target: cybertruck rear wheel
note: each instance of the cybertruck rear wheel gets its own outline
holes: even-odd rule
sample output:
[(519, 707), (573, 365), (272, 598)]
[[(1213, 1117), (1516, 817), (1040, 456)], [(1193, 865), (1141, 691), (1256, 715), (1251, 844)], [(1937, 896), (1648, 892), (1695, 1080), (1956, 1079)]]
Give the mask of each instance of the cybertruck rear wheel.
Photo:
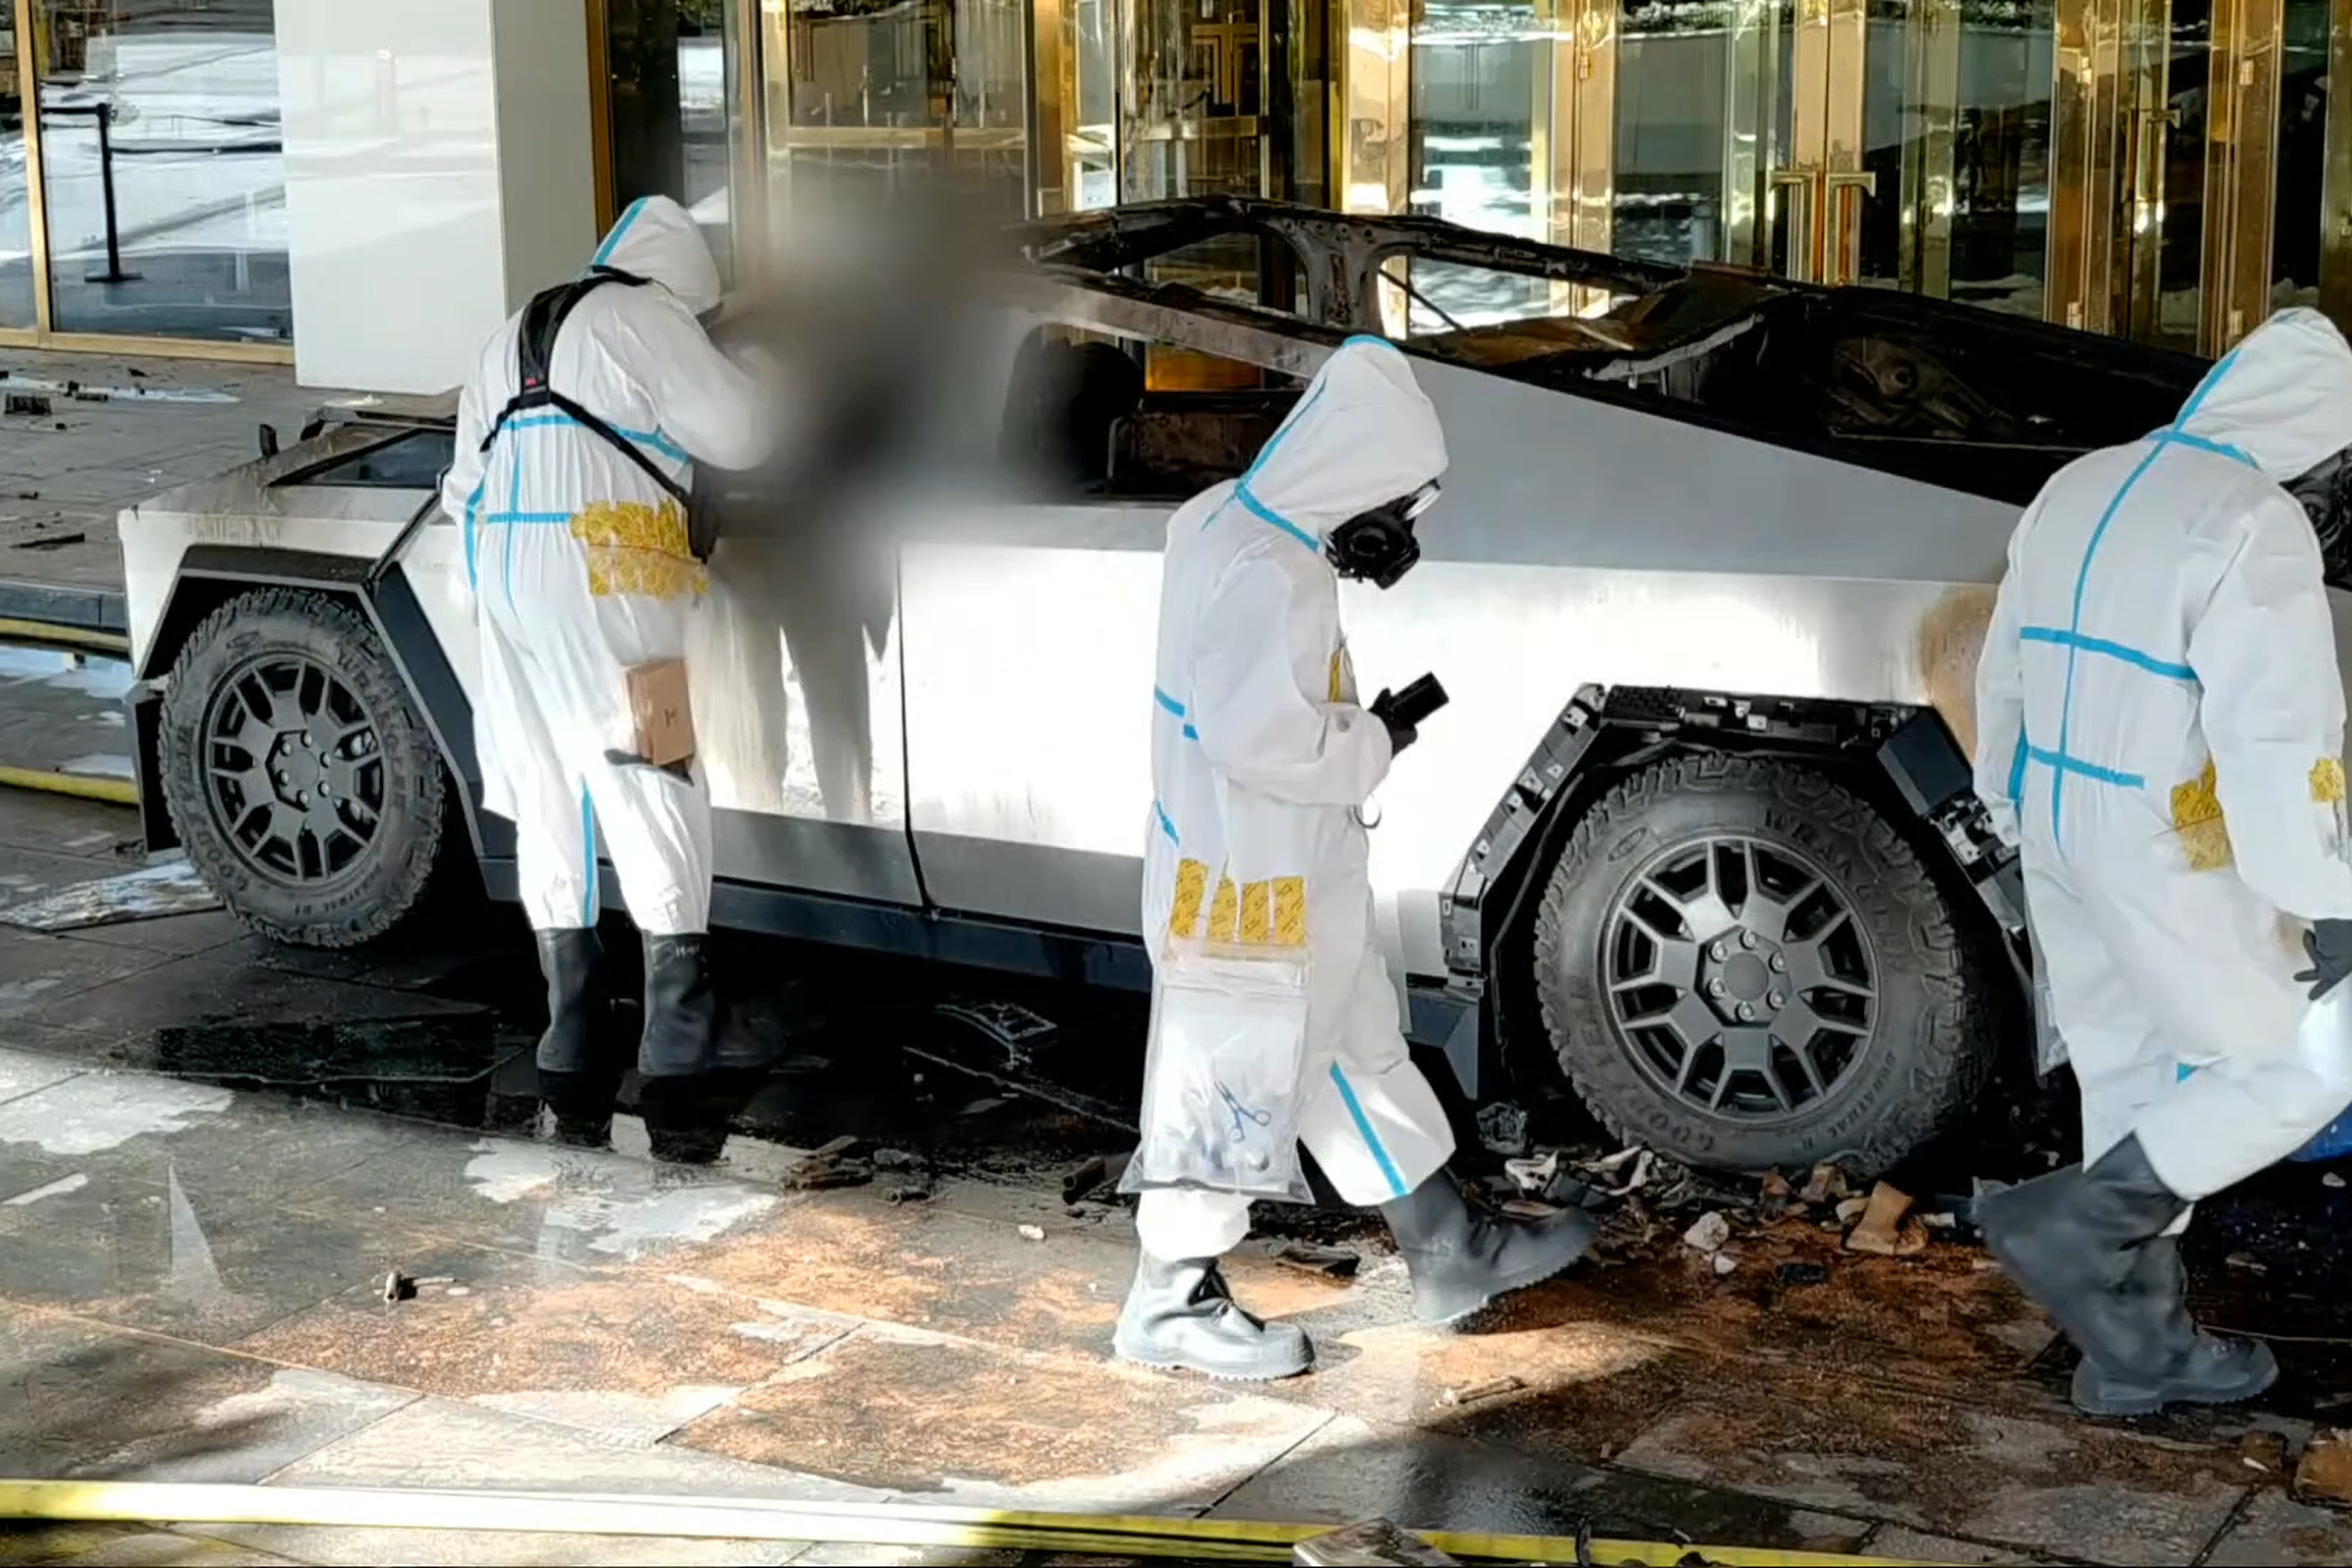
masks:
[(166, 802), (190, 861), (234, 913), (261, 934), (289, 945), (319, 948), (352, 947), (387, 933), (421, 902), (442, 850), (446, 801), (443, 764), (395, 669), (363, 616), (344, 603), (314, 593), (272, 588), (240, 595), (202, 621), (176, 659), (161, 715), (162, 775)]
[(1584, 1101), (1613, 1133), (1689, 1163), (1730, 1170), (1801, 1169), (1824, 1159), (1874, 1175), (1925, 1141), (1979, 1091), (1991, 1061), (1997, 1002), (1947, 899), (1912, 847), (1868, 804), (1818, 770), (1782, 760), (1696, 754), (1660, 760), (1620, 782), (1580, 821), (1545, 889), (1533, 935), (1538, 997), (1560, 1065)]

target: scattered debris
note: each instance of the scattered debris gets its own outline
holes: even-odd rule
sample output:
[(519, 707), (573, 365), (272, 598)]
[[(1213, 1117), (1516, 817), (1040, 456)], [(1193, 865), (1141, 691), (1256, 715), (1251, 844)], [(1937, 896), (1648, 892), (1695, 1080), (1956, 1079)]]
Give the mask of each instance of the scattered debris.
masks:
[(1843, 1246), (1850, 1250), (1889, 1256), (1908, 1256), (1923, 1250), (1928, 1244), (1926, 1232), (1917, 1220), (1906, 1218), (1914, 1200), (1909, 1195), (1883, 1181), (1875, 1186), (1859, 1222), (1847, 1235)]
[(1827, 1162), (1815, 1165), (1798, 1196), (1803, 1202), (1816, 1206), (1835, 1202), (1848, 1197), (1850, 1192), (1845, 1176), (1836, 1165)]
[(379, 1296), (386, 1303), (395, 1303), (416, 1298), (417, 1283), (395, 1268), (387, 1272), (379, 1288)]
[(24, 501), (37, 500), (41, 493), (37, 490), (23, 490), (16, 493), (16, 499)]
[[(1497, 1102), (1480, 1107), (1477, 1113), (1477, 1124), (1482, 1142), (1492, 1152), (1505, 1156), (1520, 1156), (1528, 1152), (1529, 1115), (1523, 1108), (1515, 1104)], [(1546, 1157), (1556, 1159), (1556, 1153)]]
[(782, 1183), (790, 1190), (816, 1191), (863, 1185), (873, 1180), (874, 1166), (869, 1160), (848, 1157), (849, 1152), (857, 1147), (858, 1139), (845, 1135), (834, 1138), (811, 1152), (786, 1173)]
[(0, 910), (0, 923), (49, 933), (218, 909), (221, 901), (200, 881), (191, 863), (182, 859), (61, 889), (42, 898)]
[(1472, 1384), (1445, 1389), (1440, 1396), (1440, 1403), (1450, 1406), (1459, 1406), (1516, 1392), (1526, 1387), (1523, 1380), (1514, 1375), (1505, 1374)]
[(2321, 1178), (2323, 1186), (2333, 1189), (2342, 1189), (2347, 1185), (2344, 1177), (2333, 1171), (2324, 1172)]
[(876, 1170), (904, 1171), (921, 1169), (922, 1161), (918, 1155), (906, 1151), (891, 1148), (877, 1148), (870, 1156), (870, 1162)]
[(1840, 1225), (1852, 1225), (1868, 1211), (1870, 1200), (1862, 1197), (1853, 1197), (1839, 1200), (1835, 1209), (1836, 1218)]
[(1921, 1212), (1916, 1216), (1925, 1227), (1932, 1230), (1948, 1231), (1956, 1230), (1957, 1218), (1952, 1212), (1940, 1211)]
[(1704, 1253), (1715, 1253), (1730, 1240), (1731, 1229), (1728, 1217), (1719, 1209), (1707, 1213), (1690, 1227), (1683, 1235), (1685, 1245)]
[(2352, 1508), (2352, 1431), (2340, 1428), (2324, 1428), (2315, 1432), (2307, 1443), (2293, 1478), (2293, 1493), (2300, 1500)]
[(1715, 1273), (1719, 1276), (1728, 1276), (1738, 1268), (1738, 1261), (1736, 1255), (1728, 1250), (1716, 1251), (1712, 1258), (1712, 1265)]
[(1109, 1172), (1108, 1162), (1102, 1156), (1098, 1155), (1089, 1158), (1062, 1178), (1060, 1192), (1065, 1204), (1074, 1203), (1099, 1188), (1108, 1180)]
[(1554, 1217), (1559, 1211), (1557, 1205), (1526, 1199), (1509, 1199), (1497, 1205), (1501, 1213), (1527, 1220), (1541, 1222)]
[(42, 416), (51, 415), (53, 411), (51, 401), (46, 395), (8, 393), (0, 403), (0, 413), (6, 416)]
[(1033, 1242), (1042, 1242), (1046, 1240), (1047, 1234), (1043, 1227), (1032, 1223), (1025, 1223), (1018, 1226), (1018, 1233), (1026, 1240)]
[(87, 536), (84, 532), (77, 531), (74, 533), (51, 535), (17, 541), (13, 547), (21, 550), (41, 551), (57, 549), (84, 542)]
[(884, 1194), (885, 1201), (891, 1205), (926, 1200), (933, 1196), (931, 1188), (916, 1185), (893, 1187)]
[(2259, 1429), (2242, 1434), (2238, 1445), (2241, 1463), (2248, 1468), (2268, 1476), (2281, 1476), (2285, 1473), (2287, 1460), (2287, 1445), (2285, 1436), (2278, 1432)]
[(1831, 1274), (1827, 1266), (1821, 1263), (1792, 1261), (1781, 1264), (1776, 1272), (1776, 1281), (1783, 1286), (1807, 1286), (1826, 1284)]
[(1349, 1279), (1354, 1277), (1360, 1266), (1360, 1255), (1352, 1250), (1302, 1241), (1288, 1241), (1277, 1247), (1271, 1254), (1276, 1262), (1329, 1279)]
[(1457, 1560), (1384, 1519), (1372, 1519), (1297, 1542), (1293, 1548), (1293, 1563), (1350, 1568), (1417, 1568), (1421, 1565), (1446, 1565)]
[(1509, 1158), (1504, 1161), (1504, 1171), (1520, 1192), (1532, 1196), (1539, 1195), (1546, 1189), (1557, 1173), (1559, 1165), (1558, 1151), (1548, 1151), (1539, 1156)]
[(2225, 1259), (2226, 1265), (2231, 1268), (2249, 1271), (2259, 1274), (2268, 1274), (2268, 1268), (2249, 1251), (2238, 1250), (2229, 1253)]

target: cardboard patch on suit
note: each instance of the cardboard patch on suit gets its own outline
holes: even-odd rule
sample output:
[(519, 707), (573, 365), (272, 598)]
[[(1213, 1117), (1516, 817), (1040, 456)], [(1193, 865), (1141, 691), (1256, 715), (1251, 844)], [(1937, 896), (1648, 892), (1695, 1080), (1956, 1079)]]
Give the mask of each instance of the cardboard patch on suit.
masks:
[(636, 736), (636, 755), (652, 765), (662, 768), (692, 760), (696, 748), (685, 661), (663, 660), (631, 666), (623, 673)]

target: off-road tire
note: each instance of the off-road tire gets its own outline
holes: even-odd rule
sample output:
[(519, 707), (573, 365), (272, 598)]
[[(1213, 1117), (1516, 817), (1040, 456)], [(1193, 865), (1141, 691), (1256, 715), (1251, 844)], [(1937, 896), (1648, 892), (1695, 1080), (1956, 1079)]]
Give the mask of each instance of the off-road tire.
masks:
[[(1997, 997), (1983, 958), (1922, 857), (1878, 809), (1819, 769), (1786, 760), (1695, 753), (1660, 759), (1618, 782), (1579, 820), (1550, 874), (1534, 922), (1532, 953), (1542, 1016), (1561, 1069), (1583, 1102), (1614, 1135), (1687, 1163), (1726, 1170), (1803, 1169), (1827, 1159), (1864, 1176), (1880, 1173), (1936, 1133), (1984, 1084), (1994, 1055)], [(1871, 946), (1878, 991), (1866, 1041), (1819, 1099), (1772, 1120), (1728, 1118), (1690, 1102), (1645, 1074), (1611, 1009), (1602, 976), (1609, 927), (1640, 871), (1681, 844), (1694, 844), (1714, 835), (1735, 835), (1794, 850), (1838, 887)]]
[[(163, 793), (177, 834), (197, 871), (244, 924), (275, 942), (296, 947), (335, 949), (357, 946), (388, 933), (422, 903), (443, 850), (447, 810), (446, 774), (437, 747), (413, 708), (401, 677), (368, 622), (353, 607), (328, 596), (296, 589), (264, 589), (241, 594), (215, 611), (193, 632), (174, 661), (162, 710), (160, 741)], [(293, 880), (261, 864), (233, 842), (207, 792), (205, 725), (224, 685), (271, 655), (291, 655), (330, 672), (364, 708), (381, 756), (381, 803), (373, 835), (348, 863), (313, 880)]]

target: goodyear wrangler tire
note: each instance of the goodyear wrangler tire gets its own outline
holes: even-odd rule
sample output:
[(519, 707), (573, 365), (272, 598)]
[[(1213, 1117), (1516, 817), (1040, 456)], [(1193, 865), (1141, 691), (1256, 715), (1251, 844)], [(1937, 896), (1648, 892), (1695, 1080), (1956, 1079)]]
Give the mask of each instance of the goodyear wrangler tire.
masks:
[(192, 863), (234, 914), (262, 935), (294, 946), (343, 949), (389, 932), (421, 902), (442, 852), (447, 798), (442, 759), (412, 707), (398, 672), (360, 612), (330, 597), (294, 589), (246, 592), (203, 620), (175, 659), (160, 723), (165, 802)]
[(1918, 854), (1874, 808), (1819, 770), (1782, 760), (1694, 753), (1657, 760), (1615, 785), (1578, 824), (1550, 876), (1535, 923), (1533, 950), (1543, 1016), (1561, 1067), (1584, 1102), (1614, 1134), (1689, 1163), (1742, 1172), (1835, 1160), (1861, 1174), (1877, 1174), (1926, 1140), (1982, 1087), (1991, 1062), (1997, 1003), (1987, 978), (1974, 963), (1953, 907)]

